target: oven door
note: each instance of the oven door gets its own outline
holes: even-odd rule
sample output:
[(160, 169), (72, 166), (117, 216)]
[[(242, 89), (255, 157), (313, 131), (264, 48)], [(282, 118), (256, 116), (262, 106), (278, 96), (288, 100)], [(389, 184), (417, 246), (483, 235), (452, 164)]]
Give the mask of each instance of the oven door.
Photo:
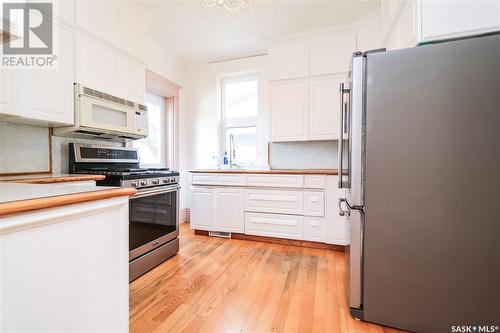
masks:
[(176, 186), (172, 187), (158, 187), (139, 190), (136, 195), (130, 197), (129, 206), (129, 260), (132, 260), (174, 239), (178, 237), (179, 233), (179, 194), (180, 186)]

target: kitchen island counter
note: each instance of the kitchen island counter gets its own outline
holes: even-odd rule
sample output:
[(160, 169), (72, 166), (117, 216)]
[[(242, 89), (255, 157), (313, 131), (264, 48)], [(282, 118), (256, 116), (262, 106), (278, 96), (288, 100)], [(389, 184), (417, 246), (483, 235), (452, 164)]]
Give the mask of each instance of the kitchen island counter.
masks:
[(25, 184), (5, 182), (0, 182), (0, 216), (4, 216), (32, 211), (57, 207), (86, 202), (122, 196), (128, 196), (136, 194), (136, 190), (132, 188), (120, 188), (82, 185), (60, 184), (56, 185), (52, 184)]
[(13, 182), (17, 183), (40, 184), (65, 183), (74, 182), (93, 181), (102, 180), (106, 177), (104, 175), (92, 174), (36, 174), (34, 175), (26, 175), (8, 176), (0, 177), (0, 182)]

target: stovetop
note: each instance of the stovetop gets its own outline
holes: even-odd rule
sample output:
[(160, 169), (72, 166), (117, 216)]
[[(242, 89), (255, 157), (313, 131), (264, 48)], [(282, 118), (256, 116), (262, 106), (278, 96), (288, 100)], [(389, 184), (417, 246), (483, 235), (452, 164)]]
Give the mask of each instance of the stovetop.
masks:
[(78, 170), (79, 173), (90, 174), (102, 174), (108, 176), (120, 177), (124, 179), (141, 178), (164, 177), (174, 175), (178, 172), (165, 168), (120, 168), (106, 167), (102, 167), (82, 168)]
[(69, 143), (69, 167), (70, 173), (95, 174), (105, 175), (106, 179), (96, 182), (96, 185), (109, 186), (133, 187), (137, 188), (178, 185), (179, 181), (179, 172), (165, 168), (141, 168), (139, 162), (139, 156), (137, 148), (115, 147), (87, 144)]

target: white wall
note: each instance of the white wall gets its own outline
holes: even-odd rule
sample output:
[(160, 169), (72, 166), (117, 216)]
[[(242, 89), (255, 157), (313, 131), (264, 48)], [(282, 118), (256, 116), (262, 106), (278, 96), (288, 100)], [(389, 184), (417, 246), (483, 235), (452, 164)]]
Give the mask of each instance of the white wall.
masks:
[[(267, 139), (268, 131), (267, 127), (266, 92), (265, 85), (267, 80), (266, 75), (266, 56), (253, 57), (210, 64), (190, 64), (186, 74), (186, 81), (182, 93), (184, 102), (181, 119), (181, 176), (183, 189), (188, 189), (188, 170), (199, 168), (207, 168), (216, 164), (213, 156), (219, 152), (219, 121), (220, 117), (218, 107), (218, 80), (225, 75), (240, 73), (260, 73), (262, 86), (261, 111), (259, 123), (261, 132), (260, 139), (261, 145), (267, 147)], [(189, 207), (189, 191), (183, 191), (181, 202), (182, 207)], [(263, 150), (262, 154), (267, 155), (267, 151)]]

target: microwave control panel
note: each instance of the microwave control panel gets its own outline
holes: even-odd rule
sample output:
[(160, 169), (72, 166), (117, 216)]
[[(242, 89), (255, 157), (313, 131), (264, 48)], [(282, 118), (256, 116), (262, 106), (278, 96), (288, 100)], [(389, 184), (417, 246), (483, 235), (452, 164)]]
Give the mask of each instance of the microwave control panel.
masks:
[(135, 132), (138, 134), (144, 135), (148, 135), (148, 115), (146, 111), (135, 111)]

